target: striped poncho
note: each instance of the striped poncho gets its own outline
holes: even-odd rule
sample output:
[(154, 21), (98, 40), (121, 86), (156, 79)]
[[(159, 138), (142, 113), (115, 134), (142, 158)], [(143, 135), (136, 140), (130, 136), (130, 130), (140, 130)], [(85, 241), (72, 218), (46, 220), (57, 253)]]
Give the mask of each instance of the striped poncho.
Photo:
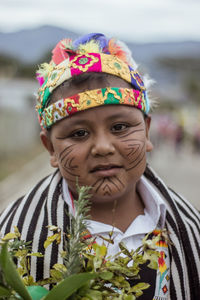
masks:
[[(32, 241), (32, 251), (45, 253), (44, 258), (31, 257), (31, 274), (37, 280), (48, 277), (50, 268), (57, 262), (62, 263), (59, 253), (62, 249), (62, 243), (58, 246), (55, 242), (45, 250), (43, 244), (46, 239), (51, 233), (47, 226), (52, 225), (58, 226), (65, 232), (70, 223), (66, 213), (68, 208), (62, 196), (62, 178), (59, 171), (56, 172), (40, 181), (26, 196), (19, 199), (8, 207), (0, 216), (0, 222), (1, 236), (13, 230), (13, 226), (17, 226), (21, 234), (23, 240)], [(172, 243), (169, 247), (170, 257), (170, 299), (175, 300), (195, 300), (200, 299), (200, 216), (198, 211), (188, 202), (182, 198), (173, 191), (167, 188), (158, 176), (148, 167), (147, 167), (144, 175), (149, 181), (165, 199), (167, 208), (166, 225), (169, 232), (169, 236)]]

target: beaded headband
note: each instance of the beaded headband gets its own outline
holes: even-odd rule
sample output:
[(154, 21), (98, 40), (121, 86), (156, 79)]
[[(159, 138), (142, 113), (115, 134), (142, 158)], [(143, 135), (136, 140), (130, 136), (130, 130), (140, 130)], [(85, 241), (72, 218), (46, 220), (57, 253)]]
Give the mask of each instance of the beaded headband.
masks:
[(125, 88), (112, 88), (108, 87), (108, 88), (97, 89), (83, 92), (68, 98), (62, 99), (44, 109), (42, 115), (42, 124), (43, 128), (50, 128), (53, 124), (66, 117), (72, 115), (77, 112), (103, 105), (120, 104), (132, 106), (137, 108), (145, 112), (146, 112), (147, 108), (145, 98), (143, 92), (137, 90)]
[[(56, 88), (64, 82), (74, 76), (77, 76), (83, 73), (100, 72), (114, 75), (123, 79), (132, 85), (134, 90), (137, 90), (140, 94), (145, 104), (140, 108), (146, 115), (149, 111), (149, 101), (147, 97), (146, 89), (143, 81), (141, 77), (134, 67), (134, 63), (127, 47), (120, 42), (117, 42), (113, 39), (107, 39), (103, 34), (89, 34), (73, 42), (69, 39), (65, 39), (58, 43), (52, 52), (52, 59), (49, 64), (45, 63), (41, 65), (41, 67), (37, 72), (37, 78), (41, 86), (38, 91), (37, 104), (36, 108), (38, 112), (39, 120), (42, 127), (49, 127), (54, 124), (56, 120), (54, 117), (53, 111), (49, 110), (47, 119), (46, 117), (47, 111), (46, 109), (48, 105), (50, 96), (55, 88)], [(85, 106), (80, 103), (79, 111), (97, 106)], [(58, 119), (60, 120), (70, 114), (63, 115), (61, 119), (62, 112)], [(102, 100), (100, 105), (106, 104)], [(65, 100), (58, 100), (58, 103)], [(53, 114), (51, 117), (50, 115), (50, 111)], [(99, 103), (94, 101), (91, 103)]]

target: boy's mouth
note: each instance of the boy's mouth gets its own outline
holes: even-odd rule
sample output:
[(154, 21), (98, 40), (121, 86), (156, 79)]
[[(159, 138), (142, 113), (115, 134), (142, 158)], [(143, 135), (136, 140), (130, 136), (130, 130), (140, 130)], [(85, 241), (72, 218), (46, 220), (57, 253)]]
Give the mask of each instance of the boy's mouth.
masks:
[(112, 176), (116, 174), (119, 170), (120, 169), (123, 167), (118, 165), (112, 164), (100, 164), (98, 165), (97, 165), (93, 168), (91, 169), (90, 173), (95, 173), (102, 176)]

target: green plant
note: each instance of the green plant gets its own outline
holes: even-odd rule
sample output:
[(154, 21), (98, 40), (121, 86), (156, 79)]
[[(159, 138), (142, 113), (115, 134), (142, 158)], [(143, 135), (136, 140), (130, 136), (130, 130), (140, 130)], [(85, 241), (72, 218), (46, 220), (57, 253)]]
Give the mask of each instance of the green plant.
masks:
[[(10, 300), (17, 299), (33, 300), (37, 299), (50, 300), (57, 299), (62, 300), (67, 299), (76, 300), (80, 299), (89, 300), (118, 299), (133, 300), (139, 297), (143, 294), (143, 290), (148, 288), (149, 284), (141, 282), (141, 283), (131, 286), (129, 281), (138, 278), (141, 265), (148, 263), (149, 268), (157, 269), (158, 265), (157, 263), (159, 254), (156, 250), (156, 243), (165, 237), (165, 232), (159, 231), (159, 233), (151, 238), (149, 233), (143, 240), (142, 246), (135, 250), (129, 251), (123, 243), (119, 243), (120, 251), (117, 255), (110, 257), (107, 256), (109, 244), (112, 240), (112, 233), (110, 233), (110, 240), (104, 239), (102, 245), (97, 244), (91, 236), (85, 238), (87, 232), (86, 221), (89, 210), (89, 187), (78, 187), (79, 198), (75, 203), (75, 216), (70, 215), (71, 221), (71, 225), (65, 236), (64, 252), (62, 254), (63, 260), (63, 264), (56, 264), (50, 272), (50, 277), (36, 283), (30, 273), (30, 267), (29, 260), (31, 255), (42, 256), (42, 253), (32, 253), (30, 243), (25, 242), (20, 239), (20, 234), (16, 226), (13, 233), (9, 233), (2, 239), (0, 257), (0, 299)], [(50, 230), (54, 233), (45, 241), (44, 247), (48, 247), (52, 243), (60, 243), (62, 231), (56, 226), (50, 226)], [(41, 286), (51, 282), (53, 287), (50, 292)], [(19, 266), (17, 269), (12, 259), (17, 259)]]

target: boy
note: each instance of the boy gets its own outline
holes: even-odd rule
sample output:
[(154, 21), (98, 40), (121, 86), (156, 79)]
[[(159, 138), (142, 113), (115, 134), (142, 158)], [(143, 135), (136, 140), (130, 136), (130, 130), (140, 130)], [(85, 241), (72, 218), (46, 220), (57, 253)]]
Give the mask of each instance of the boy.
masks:
[[(118, 243), (122, 240), (129, 249), (135, 249), (141, 245), (141, 241), (145, 234), (157, 228), (167, 228), (172, 243), (162, 250), (163, 256), (163, 267), (156, 272), (145, 270), (142, 275), (152, 287), (139, 299), (200, 299), (200, 263), (199, 254), (200, 223), (199, 213), (187, 202), (174, 192), (168, 189), (152, 170), (146, 164), (146, 152), (150, 152), (153, 147), (149, 138), (150, 119), (149, 112), (152, 105), (148, 98), (145, 84), (136, 69), (136, 65), (125, 45), (112, 39), (107, 39), (103, 34), (90, 34), (72, 42), (68, 39), (63, 40), (55, 47), (50, 64), (43, 64), (36, 75), (41, 85), (38, 94), (38, 103), (37, 108), (42, 129), (40, 134), (42, 142), (49, 153), (51, 165), (57, 169), (55, 173), (39, 182), (30, 193), (13, 204), (1, 215), (0, 226), (2, 235), (12, 230), (13, 226), (17, 226), (22, 235), (22, 239), (32, 242), (33, 251), (44, 252), (43, 244), (50, 232), (47, 225), (56, 225), (65, 231), (70, 222), (64, 211), (74, 212), (73, 199), (77, 197), (76, 188), (76, 177), (80, 185), (92, 186), (92, 190), (89, 229), (93, 236), (101, 235), (107, 237), (112, 228), (114, 233), (114, 245), (109, 249), (112, 254), (119, 252)], [(31, 271), (36, 280), (47, 277), (52, 266), (61, 259), (58, 254), (63, 247), (53, 244), (46, 249), (44, 258), (31, 258)]]

